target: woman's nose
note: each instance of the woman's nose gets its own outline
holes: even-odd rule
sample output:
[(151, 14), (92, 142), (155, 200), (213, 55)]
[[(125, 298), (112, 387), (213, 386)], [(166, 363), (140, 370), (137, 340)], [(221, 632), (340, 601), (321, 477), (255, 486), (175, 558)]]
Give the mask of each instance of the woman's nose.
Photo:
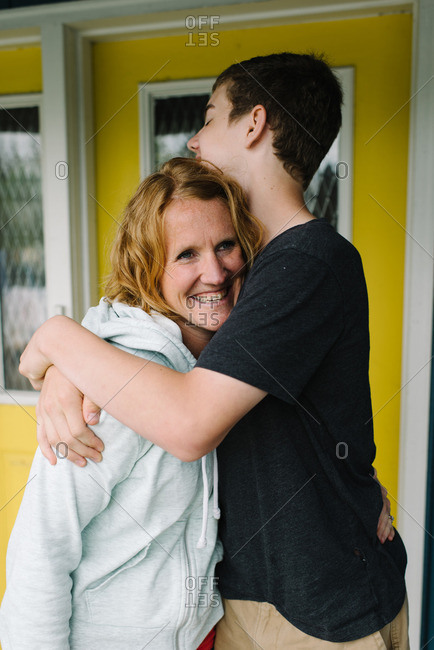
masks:
[(213, 255), (203, 260), (203, 265), (201, 271), (201, 279), (204, 284), (215, 285), (222, 285), (226, 281), (227, 277), (227, 272), (224, 267), (220, 259), (214, 253)]

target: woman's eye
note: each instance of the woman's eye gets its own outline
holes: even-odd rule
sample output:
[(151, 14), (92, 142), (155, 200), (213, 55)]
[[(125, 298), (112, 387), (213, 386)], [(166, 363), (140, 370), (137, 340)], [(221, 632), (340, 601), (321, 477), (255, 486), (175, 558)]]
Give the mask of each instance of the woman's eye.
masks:
[(193, 255), (193, 251), (188, 250), (179, 254), (176, 259), (178, 260), (185, 259), (191, 259)]
[(206, 126), (210, 123), (211, 119), (207, 121), (204, 123), (204, 126)]
[(224, 250), (229, 250), (235, 247), (236, 243), (236, 242), (232, 240), (228, 240), (223, 242), (219, 245), (218, 249), (221, 250), (226, 251)]

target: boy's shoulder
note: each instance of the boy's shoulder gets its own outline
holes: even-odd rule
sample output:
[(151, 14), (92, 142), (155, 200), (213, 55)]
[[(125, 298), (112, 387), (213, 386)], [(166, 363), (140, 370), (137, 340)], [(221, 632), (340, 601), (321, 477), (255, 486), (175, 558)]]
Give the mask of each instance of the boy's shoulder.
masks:
[(353, 272), (363, 275), (363, 268), (360, 255), (354, 245), (341, 235), (324, 219), (314, 219), (303, 224), (289, 228), (270, 241), (257, 258), (258, 271), (262, 262), (268, 267), (274, 260), (278, 265), (282, 260), (291, 265), (297, 265), (310, 266), (314, 269), (322, 266), (329, 267), (333, 274), (339, 276)]
[(256, 259), (248, 275), (240, 297), (262, 295), (268, 286), (273, 292), (275, 306), (279, 296), (285, 302), (289, 295), (308, 296), (313, 287), (323, 287), (324, 292), (334, 287), (333, 294), (338, 300), (349, 308), (355, 303), (366, 302), (366, 284), (362, 261), (359, 253), (352, 243), (336, 232), (332, 226), (324, 220), (315, 219), (300, 225), (289, 228), (270, 241)]
[(324, 219), (315, 218), (305, 223), (289, 228), (274, 238), (267, 246), (264, 251), (272, 254), (279, 251), (288, 250), (297, 250), (317, 257), (326, 259), (331, 255), (359, 255), (354, 246), (345, 238), (337, 232), (331, 224)]

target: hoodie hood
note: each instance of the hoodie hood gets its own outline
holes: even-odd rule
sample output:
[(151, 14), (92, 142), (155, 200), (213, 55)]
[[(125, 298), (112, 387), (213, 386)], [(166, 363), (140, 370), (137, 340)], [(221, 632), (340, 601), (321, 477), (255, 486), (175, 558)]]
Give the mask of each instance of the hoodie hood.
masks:
[(100, 337), (118, 346), (126, 349), (145, 350), (156, 354), (155, 360), (164, 365), (182, 372), (187, 372), (193, 368), (196, 363), (195, 358), (182, 341), (182, 335), (180, 327), (172, 320), (156, 312), (148, 314), (138, 307), (134, 307), (118, 302), (110, 303), (103, 297), (97, 306), (89, 309), (81, 324)]

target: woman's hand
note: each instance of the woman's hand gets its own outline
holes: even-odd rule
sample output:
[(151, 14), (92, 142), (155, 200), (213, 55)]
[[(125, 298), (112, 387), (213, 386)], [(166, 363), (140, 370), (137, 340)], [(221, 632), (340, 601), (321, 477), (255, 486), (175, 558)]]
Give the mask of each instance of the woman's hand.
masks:
[[(46, 373), (42, 386), (41, 395), (36, 409), (37, 421), (37, 438), (41, 451), (51, 464), (56, 464), (57, 460), (66, 458), (80, 466), (86, 466), (86, 457), (97, 462), (102, 459), (101, 452), (104, 447), (103, 443), (88, 427), (82, 414), (83, 402), (83, 394), (58, 371), (56, 367), (51, 366)], [(96, 424), (97, 417), (88, 422)], [(94, 411), (95, 407), (89, 403)]]
[(374, 472), (373, 479), (380, 485), (383, 501), (383, 507), (379, 517), (377, 528), (377, 536), (382, 544), (387, 540), (392, 541), (395, 535), (395, 530), (393, 526), (394, 518), (390, 514), (390, 502), (387, 496), (388, 493), (386, 488), (379, 482), (376, 469), (374, 467)]

